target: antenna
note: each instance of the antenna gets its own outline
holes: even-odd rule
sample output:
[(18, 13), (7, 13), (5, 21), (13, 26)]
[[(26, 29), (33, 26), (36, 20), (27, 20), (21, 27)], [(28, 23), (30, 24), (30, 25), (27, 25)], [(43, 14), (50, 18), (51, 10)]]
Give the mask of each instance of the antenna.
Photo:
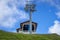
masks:
[(32, 14), (35, 10), (35, 6), (37, 6), (33, 3), (35, 2), (31, 0), (27, 0), (26, 2), (25, 11), (28, 12), (29, 12), (29, 16), (30, 16), (29, 18), (30, 22), (30, 29), (29, 27), (30, 31), (30, 34), (32, 34)]

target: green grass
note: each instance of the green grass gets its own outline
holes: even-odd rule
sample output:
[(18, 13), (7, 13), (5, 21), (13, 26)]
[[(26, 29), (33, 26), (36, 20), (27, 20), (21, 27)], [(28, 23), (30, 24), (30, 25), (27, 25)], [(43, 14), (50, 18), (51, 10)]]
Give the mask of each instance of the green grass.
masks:
[(0, 31), (0, 40), (60, 40), (60, 36), (59, 36), (55, 34), (23, 34), (15, 33), (11, 33), (3, 31)]

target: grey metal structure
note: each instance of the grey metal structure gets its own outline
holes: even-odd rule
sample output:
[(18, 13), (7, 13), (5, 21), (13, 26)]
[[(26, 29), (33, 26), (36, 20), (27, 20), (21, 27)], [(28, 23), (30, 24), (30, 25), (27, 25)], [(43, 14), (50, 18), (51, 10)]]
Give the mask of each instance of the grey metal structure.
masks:
[(29, 21), (30, 19), (30, 34), (32, 34), (32, 12), (36, 11), (35, 10), (35, 3), (34, 5), (33, 1), (29, 1), (27, 0), (27, 3), (25, 7), (25, 11), (28, 12), (29, 12), (29, 17), (30, 15), (29, 19), (30, 17)]

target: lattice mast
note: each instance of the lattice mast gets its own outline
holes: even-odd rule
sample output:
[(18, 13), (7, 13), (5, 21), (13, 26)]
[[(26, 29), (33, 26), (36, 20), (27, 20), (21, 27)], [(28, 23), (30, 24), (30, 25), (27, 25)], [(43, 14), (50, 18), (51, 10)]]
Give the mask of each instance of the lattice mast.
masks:
[(32, 34), (32, 14), (35, 10), (35, 6), (34, 1), (30, 0), (27, 0), (26, 2), (25, 11), (28, 12), (29, 12), (29, 16), (30, 24), (30, 29), (29, 27), (30, 31), (30, 34)]

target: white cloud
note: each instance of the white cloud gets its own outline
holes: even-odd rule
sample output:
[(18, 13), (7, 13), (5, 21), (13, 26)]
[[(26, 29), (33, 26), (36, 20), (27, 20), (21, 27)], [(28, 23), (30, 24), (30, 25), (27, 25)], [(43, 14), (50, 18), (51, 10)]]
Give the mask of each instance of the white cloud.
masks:
[[(48, 32), (51, 33), (55, 33), (59, 35), (60, 35), (60, 21), (56, 20), (54, 21), (54, 25), (50, 26)], [(60, 12), (57, 12), (56, 14), (58, 19), (59, 18), (60, 20)]]
[(3, 27), (12, 28), (13, 27), (17, 20), (12, 18), (13, 17), (9, 18), (1, 23), (1, 25), (5, 26)]
[(54, 25), (53, 25), (50, 27), (48, 32), (51, 33), (55, 33), (59, 35), (60, 35), (60, 21), (56, 20), (55, 22), (54, 20)]
[(20, 1), (14, 0), (0, 0), (0, 26), (12, 28), (18, 20), (27, 19), (28, 19), (28, 13), (27, 15), (24, 11), (20, 10), (17, 9), (18, 6), (24, 6), (25, 5), (25, 1), (21, 0)]

